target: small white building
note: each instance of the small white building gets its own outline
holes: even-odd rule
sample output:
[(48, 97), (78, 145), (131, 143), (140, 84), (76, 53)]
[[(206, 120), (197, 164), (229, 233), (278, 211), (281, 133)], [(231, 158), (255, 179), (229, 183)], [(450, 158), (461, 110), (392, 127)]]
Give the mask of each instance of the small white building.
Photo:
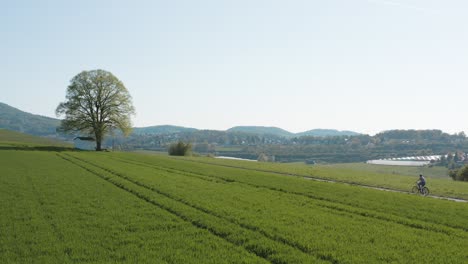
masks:
[(74, 146), (76, 149), (85, 150), (95, 150), (96, 148), (96, 146), (95, 139), (91, 137), (75, 137), (74, 140)]

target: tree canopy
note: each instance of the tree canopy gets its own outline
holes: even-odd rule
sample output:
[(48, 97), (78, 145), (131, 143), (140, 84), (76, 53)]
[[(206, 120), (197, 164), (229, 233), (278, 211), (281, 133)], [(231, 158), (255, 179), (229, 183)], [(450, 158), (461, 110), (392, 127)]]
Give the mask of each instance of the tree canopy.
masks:
[(85, 134), (94, 136), (96, 141), (96, 150), (100, 151), (102, 142), (106, 134), (116, 129), (120, 130), (127, 136), (131, 131), (131, 117), (135, 112), (130, 94), (122, 82), (111, 73), (103, 70), (94, 70), (90, 71), (84, 71), (75, 76), (68, 87), (66, 93), (66, 101), (59, 104), (55, 112), (59, 116), (64, 114), (65, 118), (61, 123), (60, 128), (67, 132), (80, 132)]

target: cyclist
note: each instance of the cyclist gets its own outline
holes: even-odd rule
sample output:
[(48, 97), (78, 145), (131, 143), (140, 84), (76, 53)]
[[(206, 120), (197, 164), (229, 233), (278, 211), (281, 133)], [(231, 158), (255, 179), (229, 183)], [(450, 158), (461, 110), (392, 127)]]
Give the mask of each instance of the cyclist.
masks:
[(417, 183), (420, 193), (421, 192), (426, 183), (426, 181), (425, 177), (421, 174), (420, 173)]

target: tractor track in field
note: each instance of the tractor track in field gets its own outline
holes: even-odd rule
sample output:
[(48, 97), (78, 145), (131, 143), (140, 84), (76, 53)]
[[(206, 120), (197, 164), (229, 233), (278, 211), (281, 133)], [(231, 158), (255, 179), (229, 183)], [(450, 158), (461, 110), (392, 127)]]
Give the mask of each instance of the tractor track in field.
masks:
[[(294, 192), (267, 186), (250, 183), (236, 180), (228, 179), (218, 176), (214, 176), (177, 169), (170, 167), (165, 167), (138, 161), (118, 158), (109, 156), (111, 159), (130, 164), (165, 171), (171, 173), (175, 173), (189, 177), (195, 177), (202, 180), (211, 181), (222, 181), (228, 183), (234, 182), (245, 185), (257, 188), (262, 188), (291, 195), (295, 195), (305, 197), (319, 202), (317, 206), (331, 210), (367, 217), (374, 218), (374, 219), (393, 223), (406, 226), (412, 228), (429, 230), (433, 232), (442, 233), (448, 235), (453, 235), (453, 232), (448, 231), (443, 228), (428, 227), (423, 223), (414, 223), (403, 219), (408, 219), (412, 221), (421, 222), (421, 220), (408, 217), (404, 218), (391, 214), (393, 217), (387, 217), (381, 212), (372, 209), (368, 209), (348, 204), (335, 201), (334, 200), (299, 192)], [(450, 229), (468, 231), (462, 228), (454, 226), (446, 225), (442, 223), (432, 223)], [(343, 206), (357, 207), (359, 211), (343, 208)], [(328, 205), (323, 203), (330, 203), (336, 205)]]
[(328, 255), (324, 255), (313, 251), (295, 242), (292, 242), (283, 237), (271, 235), (255, 226), (252, 226), (237, 222), (229, 218), (220, 215), (207, 209), (191, 204), (184, 200), (165, 193), (152, 187), (132, 179), (104, 167), (102, 167), (91, 162), (68, 154), (62, 155), (56, 154), (61, 158), (97, 176), (119, 188), (134, 195), (139, 198), (170, 213), (191, 224), (198, 228), (206, 230), (212, 234), (234, 245), (242, 247), (249, 252), (271, 263), (282, 263), (269, 260), (262, 252), (258, 252), (226, 238), (225, 235), (219, 233), (207, 224), (201, 223), (186, 216), (169, 206), (161, 204), (146, 196), (141, 194), (136, 191), (121, 184), (114, 182), (109, 178), (100, 174), (85, 166), (78, 163), (74, 159), (107, 172), (119, 178), (145, 189), (163, 196), (176, 202), (179, 202), (200, 212), (226, 221), (239, 227), (249, 231), (258, 233), (262, 235), (266, 238), (273, 241), (290, 247), (312, 257), (335, 264), (339, 264), (339, 261)]
[[(314, 176), (299, 174), (280, 172), (270, 170), (254, 169), (247, 168), (240, 166), (229, 165), (225, 165), (221, 164), (208, 162), (196, 161), (185, 159), (182, 160), (186, 161), (210, 165), (247, 170), (262, 172), (271, 173), (279, 175), (294, 177), (300, 177), (305, 179), (323, 182), (336, 183), (344, 184), (352, 186), (356, 186), (375, 190), (393, 192), (406, 194), (417, 195), (409, 191), (405, 191), (401, 190), (388, 188), (384, 187), (379, 187), (360, 183), (335, 180)], [(433, 195), (429, 195), (425, 197), (428, 197), (438, 199), (447, 200), (457, 202), (468, 202), (468, 200), (462, 198), (450, 197)]]
[(70, 248), (65, 246), (65, 241), (63, 233), (61, 231), (57, 225), (54, 221), (53, 214), (50, 209), (45, 206), (45, 202), (43, 198), (41, 197), (40, 193), (37, 189), (31, 176), (28, 174), (26, 177), (30, 183), (31, 189), (36, 199), (35, 199), (40, 208), (40, 212), (42, 216), (46, 221), (50, 227), (53, 234), (61, 245), (61, 247), (66, 258), (70, 261), (72, 261), (71, 255), (71, 250)]

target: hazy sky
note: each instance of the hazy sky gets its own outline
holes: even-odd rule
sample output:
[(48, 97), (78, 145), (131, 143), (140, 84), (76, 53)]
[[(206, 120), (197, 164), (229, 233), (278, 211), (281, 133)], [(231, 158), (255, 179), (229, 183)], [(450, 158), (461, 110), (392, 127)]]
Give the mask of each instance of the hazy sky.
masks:
[(28, 112), (54, 117), (56, 105), (65, 100), (65, 92), (71, 78), (83, 70), (103, 69), (111, 72), (123, 82), (132, 96), (137, 113), (133, 120), (135, 126), (170, 124), (205, 129), (225, 129), (239, 125), (277, 126), (292, 132), (298, 132), (316, 128), (329, 128), (373, 134), (388, 129), (439, 129), (451, 133), (468, 131), (468, 1), (464, 0), (314, 0), (264, 0), (111, 1), (0, 1), (0, 101)]

